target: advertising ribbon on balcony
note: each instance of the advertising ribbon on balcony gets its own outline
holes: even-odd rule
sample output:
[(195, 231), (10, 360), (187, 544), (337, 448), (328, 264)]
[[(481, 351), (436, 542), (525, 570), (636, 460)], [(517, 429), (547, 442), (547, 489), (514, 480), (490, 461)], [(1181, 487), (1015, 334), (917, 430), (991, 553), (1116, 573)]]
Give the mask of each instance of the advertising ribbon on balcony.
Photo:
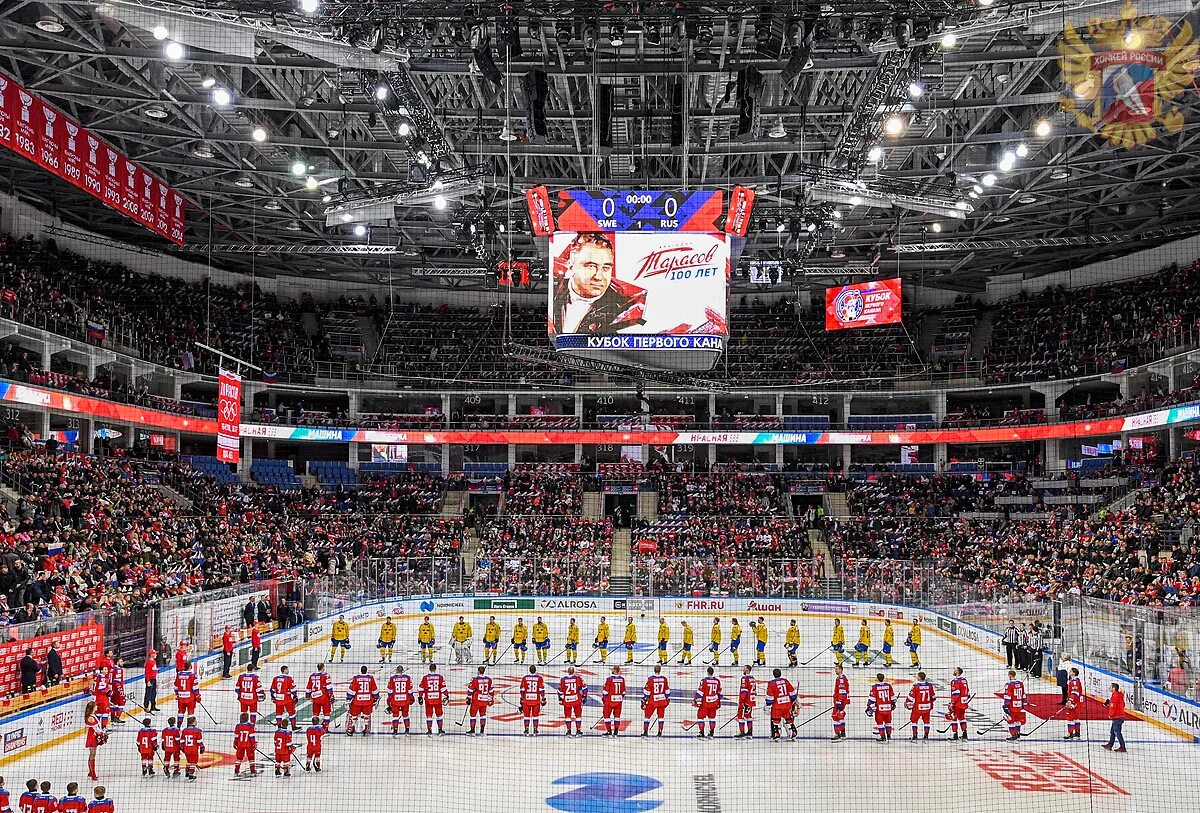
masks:
[(217, 459), (227, 463), (238, 463), (240, 458), (240, 431), (242, 380), (240, 375), (221, 369), (219, 373)]

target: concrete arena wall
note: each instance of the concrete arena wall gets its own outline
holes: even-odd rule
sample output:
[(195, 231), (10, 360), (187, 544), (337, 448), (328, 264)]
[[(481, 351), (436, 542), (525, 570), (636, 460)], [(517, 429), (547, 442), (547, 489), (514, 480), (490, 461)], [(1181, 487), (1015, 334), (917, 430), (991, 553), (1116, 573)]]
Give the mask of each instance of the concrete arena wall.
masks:
[[(904, 625), (919, 617), (927, 632), (1001, 661), (1000, 634), (954, 617), (906, 605), (834, 600), (751, 598), (631, 597), (578, 597), (467, 595), (447, 595), (434, 597), (386, 599), (334, 607), (332, 611), (301, 626), (263, 636), (264, 657), (278, 657), (328, 639), (333, 620), (343, 613), (353, 629), (373, 626), (389, 615), (402, 624), (415, 622), (425, 615), (444, 620), (466, 614), (481, 637), (480, 615), (527, 613), (561, 619), (572, 615), (580, 619), (636, 612), (639, 618), (690, 616), (710, 614), (788, 618), (840, 618), (849, 621), (890, 619)], [(0, 766), (82, 735), (82, 712), (89, 696), (82, 694), (0, 720)], [(1098, 698), (1107, 697), (1109, 684), (1116, 681), (1126, 692), (1131, 711), (1145, 721), (1200, 744), (1200, 703), (1151, 689), (1143, 690), (1139, 699), (1133, 680), (1076, 660), (1083, 676), (1085, 692)], [(219, 651), (192, 659), (204, 688), (220, 680), (221, 658)], [(135, 714), (144, 689), (139, 665), (127, 668), (127, 672), (139, 672), (126, 681), (127, 708)], [(173, 665), (159, 670), (159, 701), (172, 699)], [(249, 660), (249, 643), (235, 647), (234, 667), (244, 666)], [(446, 623), (438, 626), (439, 639), (447, 635)], [(620, 636), (620, 627), (613, 622), (613, 636)], [(1053, 675), (1043, 679), (1052, 684)]]

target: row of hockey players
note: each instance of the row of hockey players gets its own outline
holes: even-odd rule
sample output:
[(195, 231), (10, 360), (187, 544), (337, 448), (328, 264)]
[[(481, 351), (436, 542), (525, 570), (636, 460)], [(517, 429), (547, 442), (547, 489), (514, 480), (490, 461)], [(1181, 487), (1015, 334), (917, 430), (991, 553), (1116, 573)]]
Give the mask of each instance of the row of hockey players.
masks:
[[(549, 627), (539, 615), (530, 631), (520, 616), (513, 628), (508, 646), (500, 652), (502, 630), (495, 616), (490, 616), (483, 634), (484, 664), (495, 664), (511, 650), (516, 663), (525, 663), (530, 641), (538, 664), (548, 664), (559, 656), (551, 657), (552, 646)], [(695, 633), (688, 621), (681, 621), (681, 647), (676, 653), (670, 655), (671, 630), (665, 619), (660, 617), (657, 635), (658, 663), (665, 665), (678, 656), (682, 665), (691, 665), (696, 646)], [(723, 647), (723, 632), (721, 618), (713, 619), (707, 649), (710, 654), (709, 665), (720, 665), (720, 656), (728, 651), (734, 666), (739, 665), (742, 629), (736, 616), (731, 621), (729, 643)], [(456, 663), (470, 663), (474, 629), (461, 614), (451, 630), (450, 640)], [(426, 615), (417, 630), (417, 647), (421, 663), (432, 662), (438, 648), (435, 628)], [(350, 625), (342, 615), (332, 627), (330, 663), (338, 654), (342, 662), (350, 648)], [(392, 661), (397, 638), (397, 626), (389, 616), (381, 625), (377, 645), (381, 663)], [(853, 653), (855, 667), (868, 665), (874, 660), (870, 653), (872, 634), (868, 621), (862, 620)], [(765, 665), (770, 632), (763, 616), (749, 623), (755, 639), (755, 664)], [(601, 664), (606, 664), (612, 639), (610, 626), (602, 615), (595, 631), (592, 647)], [(562, 656), (567, 664), (579, 664), (580, 631), (575, 618), (570, 618)], [(794, 618), (784, 634), (784, 649), (790, 667), (797, 666), (801, 635), (797, 622)], [(922, 641), (922, 629), (918, 618), (910, 626), (904, 643), (910, 651), (912, 668), (920, 668), (919, 651)], [(884, 622), (881, 651), (885, 668), (894, 665), (895, 629), (889, 619)], [(845, 661), (845, 631), (839, 619), (835, 619), (829, 647), (839, 664)], [(626, 650), (626, 665), (634, 663), (634, 649), (638, 641), (635, 621), (628, 617), (621, 644)]]
[[(80, 789), (78, 782), (67, 782), (65, 795), (59, 798), (52, 793), (52, 782), (29, 779), (26, 784), (26, 789), (18, 798), (17, 810), (21, 813), (112, 813), (116, 810), (112, 799), (108, 798), (106, 788), (100, 784), (93, 789), (93, 797), (90, 801), (79, 793)], [(0, 776), (0, 813), (12, 813), (10, 792), (5, 788), (4, 778)]]
[[(416, 687), (400, 665), (388, 679), (386, 705), (392, 734), (411, 733), (411, 707), (414, 702), (425, 707), (426, 735), (445, 734), (444, 709), (449, 697), (445, 679), (432, 663)], [(798, 692), (777, 667), (765, 688), (765, 705), (770, 714), (772, 739), (779, 739), (785, 724), (795, 739), (798, 729), (794, 716)], [(364, 665), (346, 690), (350, 706), (347, 733), (352, 736), (359, 721), (364, 737), (370, 730), (370, 719), (381, 695), (375, 680)], [(583, 710), (590, 689), (571, 665), (555, 686), (568, 736), (582, 736)], [(655, 720), (661, 737), (672, 692), (661, 665), (655, 665), (642, 690), (643, 736), (648, 736)], [(464, 721), (469, 718), (468, 734), (485, 734), (490, 707), (496, 702), (496, 690), (484, 665), (468, 683)], [(692, 696), (700, 737), (715, 737), (717, 711), (725, 699), (720, 679), (710, 666)], [(910, 713), (912, 739), (928, 739), (938, 692), (922, 670), (903, 704)], [(891, 739), (897, 694), (881, 671), (869, 691), (865, 712), (874, 719), (874, 733), (882, 743)], [(524, 734), (536, 737), (546, 699), (546, 681), (533, 664), (521, 680), (519, 692)], [(622, 713), (627, 685), (620, 666), (613, 666), (601, 690), (601, 718), (605, 735), (616, 736), (624, 724)], [(973, 695), (961, 668), (955, 668), (946, 715), (953, 740), (968, 738), (966, 715)], [(725, 722), (738, 722), (738, 738), (752, 737), (759, 682), (747, 664), (740, 679), (736, 716)], [(1023, 683), (1011, 671), (1002, 695), (1010, 742), (1019, 739), (1026, 720), (1027, 694)], [(850, 702), (850, 684), (841, 664), (836, 665), (832, 706), (803, 724), (832, 711), (833, 740), (846, 739), (846, 717)], [(1072, 669), (1067, 707), (1068, 739), (1078, 738), (1083, 696), (1078, 670)]]
[[(290, 777), (292, 763), (306, 771), (321, 772), (322, 743), (329, 729), (319, 716), (314, 716), (304, 733), (306, 747), (304, 764), (295, 755), (300, 746), (293, 741), (293, 727), (278, 723), (272, 737), (273, 760), (258, 748), (258, 729), (249, 712), (242, 712), (233, 730), (234, 778), (249, 778), (260, 774), (258, 756), (266, 763), (274, 762), (275, 776)], [(151, 718), (145, 717), (137, 734), (136, 741), (143, 777), (155, 777), (155, 759), (160, 760), (164, 775), (169, 778), (180, 776), (181, 762), (186, 764), (184, 775), (188, 781), (195, 781), (201, 755), (207, 751), (202, 732), (195, 717), (188, 717), (185, 721), (170, 717), (161, 732), (154, 727)], [(246, 773), (242, 772), (243, 765), (247, 767)]]

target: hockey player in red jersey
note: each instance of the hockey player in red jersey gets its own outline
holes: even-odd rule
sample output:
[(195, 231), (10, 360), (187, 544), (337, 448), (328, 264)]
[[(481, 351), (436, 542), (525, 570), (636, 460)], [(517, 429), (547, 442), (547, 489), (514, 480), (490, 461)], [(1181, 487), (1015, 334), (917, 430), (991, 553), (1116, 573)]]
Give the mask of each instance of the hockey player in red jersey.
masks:
[(439, 674), (436, 669), (436, 664), (430, 662), (428, 673), (421, 678), (417, 695), (418, 704), (424, 703), (427, 727), (427, 735), (433, 735), (433, 722), (436, 718), (439, 736), (444, 734), (443, 717), (445, 703), (448, 699), (448, 691), (444, 677)]
[(121, 724), (125, 722), (123, 715), (126, 702), (124, 669), (119, 654), (114, 652), (111, 658), (111, 663), (109, 670), (110, 702), (112, 721)]
[(248, 763), (250, 776), (257, 775), (257, 765), (255, 761), (256, 745), (256, 726), (253, 716), (248, 712), (242, 712), (238, 723), (234, 727), (234, 776), (241, 776), (241, 767), (244, 763)]
[(355, 721), (360, 718), (363, 722), (362, 736), (367, 736), (370, 730), (371, 718), (375, 703), (379, 697), (378, 687), (374, 678), (369, 672), (368, 667), (364, 665), (360, 667), (360, 673), (352, 678), (346, 693), (346, 698), (350, 703), (347, 728), (347, 735), (352, 737), (355, 732)]
[(235, 689), (239, 702), (240, 712), (249, 715), (250, 722), (256, 725), (258, 718), (258, 705), (260, 701), (265, 699), (265, 693), (262, 688), (260, 679), (257, 673), (257, 667), (250, 665), (245, 673), (238, 677), (235, 685)]
[(323, 663), (318, 663), (315, 672), (311, 673), (306, 687), (312, 706), (312, 712), (321, 718), (324, 727), (328, 732), (332, 711), (333, 690), (329, 675), (325, 671)]
[(270, 691), (275, 708), (275, 719), (277, 727), (282, 727), (285, 721), (292, 730), (296, 729), (296, 688), (294, 680), (290, 675), (288, 667), (284, 664), (280, 669), (280, 673), (272, 679)]
[(722, 686), (719, 678), (714, 675), (714, 670), (711, 666), (706, 669), (706, 676), (702, 678), (694, 694), (693, 704), (697, 709), (697, 716), (698, 738), (705, 738), (704, 728), (707, 721), (709, 739), (715, 737), (716, 721), (716, 715), (723, 699)]
[(642, 737), (648, 736), (652, 718), (657, 714), (658, 720), (658, 736), (662, 737), (665, 727), (665, 714), (670, 702), (670, 689), (667, 679), (661, 675), (662, 668), (661, 664), (655, 664), (653, 673), (647, 680), (643, 690), (641, 705), (644, 711), (644, 723)]
[(1084, 702), (1084, 695), (1079, 670), (1071, 667), (1067, 683), (1067, 701), (1066, 708), (1067, 730), (1066, 740), (1079, 739), (1081, 735), (1081, 728), (1080, 719)]
[(621, 673), (621, 666), (614, 666), (604, 684), (602, 691), (602, 721), (604, 725), (606, 736), (618, 736), (620, 730), (623, 702), (627, 687), (625, 678)]
[(915, 741), (918, 737), (918, 725), (923, 727), (923, 739), (928, 739), (931, 725), (931, 716), (934, 703), (937, 699), (935, 687), (927, 679), (925, 672), (921, 671), (917, 673), (917, 680), (912, 686), (905, 702), (905, 707), (910, 710), (911, 739)]
[(836, 741), (846, 738), (846, 720), (850, 697), (850, 688), (849, 679), (845, 676), (843, 667), (839, 664), (835, 666), (835, 679), (833, 693), (833, 707), (832, 711), (833, 729), (833, 735), (832, 740)]
[(964, 677), (962, 667), (956, 667), (950, 685), (951, 698), (947, 716), (950, 721), (953, 733), (952, 740), (968, 739), (966, 715), (971, 697), (968, 680)]
[(327, 733), (327, 727), (318, 716), (314, 716), (310, 725), (306, 730), (306, 768), (321, 773), (322, 740)]
[(895, 705), (895, 692), (891, 684), (887, 682), (883, 673), (877, 673), (876, 682), (870, 689), (866, 713), (874, 718), (875, 723), (874, 730), (878, 737), (880, 742), (885, 742), (891, 739), (892, 729), (892, 716)]
[(1003, 707), (1007, 720), (1010, 735), (1006, 741), (1016, 741), (1020, 739), (1021, 733), (1021, 727), (1026, 723), (1026, 710), (1027, 696), (1023, 682), (1016, 678), (1016, 671), (1008, 670), (1009, 680), (1003, 691)]
[(185, 771), (185, 777), (187, 781), (196, 781), (200, 757), (207, 750), (203, 740), (203, 733), (197, 725), (196, 717), (187, 717), (187, 725), (180, 731), (180, 742), (183, 755), (187, 763)]
[(530, 726), (532, 722), (532, 736), (537, 736), (539, 732), (540, 711), (546, 700), (544, 678), (537, 673), (536, 666), (530, 665), (527, 675), (521, 677), (520, 690), (520, 699), (523, 724), (525, 737), (531, 735)]
[(781, 669), (777, 668), (772, 671), (773, 679), (768, 682), (765, 698), (765, 705), (770, 711), (771, 740), (779, 740), (781, 732), (781, 723), (786, 722), (790, 728), (792, 740), (797, 739), (798, 733), (794, 718), (794, 707), (797, 697), (795, 688), (788, 679), (782, 677)]
[(181, 734), (176, 717), (170, 717), (161, 733), (160, 739), (164, 772), (164, 776), (172, 776), (176, 777), (180, 776)]
[(290, 768), (293, 753), (296, 747), (293, 742), (293, 735), (290, 727), (279, 725), (273, 736), (275, 776), (290, 777)]
[(111, 698), (111, 679), (110, 672), (107, 666), (98, 666), (93, 674), (91, 691), (96, 708), (95, 712), (100, 728), (107, 728), (110, 720)]
[(739, 733), (734, 739), (748, 739), (753, 738), (753, 714), (756, 703), (758, 681), (752, 674), (752, 665), (745, 665), (743, 671), (740, 682), (738, 705), (736, 717), (739, 728)]
[(155, 775), (153, 759), (157, 750), (158, 733), (151, 724), (151, 720), (148, 716), (142, 720), (143, 727), (137, 732), (136, 741), (142, 768), (142, 776), (146, 777)]
[(492, 679), (485, 674), (487, 667), (479, 666), (477, 670), (477, 675), (469, 681), (467, 689), (468, 712), (470, 719), (470, 726), (467, 735), (485, 735), (489, 708), (494, 702), (494, 689)]
[(189, 715), (194, 715), (198, 704), (201, 699), (197, 677), (191, 670), (189, 665), (185, 663), (185, 668), (176, 675), (174, 683), (177, 703), (177, 710), (181, 719)]
[(575, 728), (574, 736), (582, 737), (582, 708), (587, 699), (588, 689), (581, 676), (575, 674), (575, 669), (573, 665), (568, 667), (568, 673), (560, 679), (558, 689), (559, 701), (563, 708), (563, 713), (566, 724), (566, 735), (571, 736), (571, 727), (573, 721)]
[(389, 677), (387, 688), (387, 708), (391, 718), (391, 735), (398, 735), (399, 724), (402, 719), (404, 726), (404, 734), (409, 734), (411, 730), (410, 711), (415, 696), (411, 676), (406, 674), (403, 666), (397, 666), (393, 675)]

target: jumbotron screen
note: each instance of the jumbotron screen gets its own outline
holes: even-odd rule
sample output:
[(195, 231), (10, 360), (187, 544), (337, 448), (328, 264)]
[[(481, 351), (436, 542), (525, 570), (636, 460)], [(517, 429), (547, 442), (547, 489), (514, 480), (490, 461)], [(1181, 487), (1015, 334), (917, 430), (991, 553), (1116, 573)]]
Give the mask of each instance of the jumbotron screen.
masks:
[(531, 190), (530, 209), (536, 233), (547, 234), (551, 277), (548, 296), (548, 334), (556, 351), (665, 369), (708, 370), (715, 364), (728, 339), (727, 295), (734, 250), (740, 248), (743, 238), (718, 224), (725, 215), (721, 191), (665, 192), (605, 192), (572, 191), (560, 193), (556, 228), (548, 215), (551, 208), (543, 190)]

